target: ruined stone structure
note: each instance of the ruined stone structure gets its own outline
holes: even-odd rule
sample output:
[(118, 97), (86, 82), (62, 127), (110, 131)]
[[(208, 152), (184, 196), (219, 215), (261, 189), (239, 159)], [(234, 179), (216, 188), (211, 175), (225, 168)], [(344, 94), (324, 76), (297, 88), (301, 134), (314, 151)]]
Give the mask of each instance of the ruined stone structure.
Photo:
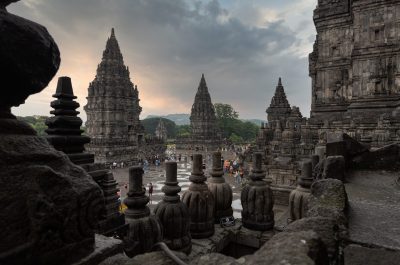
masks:
[(167, 130), (163, 121), (160, 119), (158, 124), (156, 128), (155, 134), (156, 138), (164, 142), (166, 141), (168, 136), (167, 134)]
[(190, 217), (188, 208), (180, 199), (179, 193), (181, 190), (177, 180), (177, 163), (173, 161), (169, 161), (165, 163), (166, 169), (166, 181), (162, 190), (165, 194), (162, 202), (158, 203), (154, 211), (155, 215), (159, 218), (163, 228), (163, 240), (170, 249), (184, 252), (188, 255), (191, 251), (192, 247), (190, 229)]
[(211, 151), (216, 151), (221, 144), (221, 138), (218, 127), (215, 112), (214, 106), (213, 106), (204, 75), (203, 73), (202, 75), (192, 108), (190, 117), (191, 137), (189, 141), (189, 144), (192, 149), (206, 150)]
[(319, 0), (318, 5), (314, 12), (314, 20), (318, 35), (314, 45), (314, 49), (309, 58), (309, 72), (312, 79), (312, 100), (310, 124), (321, 126), (325, 120), (330, 120), (324, 131), (342, 130), (357, 140), (366, 142), (376, 148), (399, 140), (400, 126), (399, 119), (400, 93), (400, 78), (399, 65), (400, 61), (399, 28), (398, 24), (400, 3), (396, 1), (378, 1), (366, 0), (360, 1), (342, 0), (333, 2), (324, 0)]
[(308, 200), (311, 195), (310, 190), (311, 185), (313, 181), (312, 170), (312, 161), (308, 161), (303, 163), (301, 175), (298, 180), (298, 184), (297, 188), (290, 193), (289, 200), (289, 207), (290, 221), (294, 221), (303, 218), (308, 209)]
[(76, 111), (80, 104), (75, 101), (76, 97), (73, 91), (71, 80), (69, 77), (59, 77), (56, 92), (53, 96), (57, 99), (50, 103), (54, 110), (50, 113), (55, 115), (46, 120), (46, 124), (48, 128), (45, 132), (49, 135), (45, 137), (54, 148), (67, 154), (70, 160), (75, 164), (83, 167), (102, 189), (105, 198), (106, 210), (104, 216), (97, 227), (96, 232), (103, 234), (113, 234), (116, 230), (124, 225), (124, 216), (119, 211), (120, 202), (117, 193), (117, 183), (114, 178), (112, 173), (101, 164), (94, 164), (94, 155), (85, 152), (84, 144), (89, 143), (91, 139), (87, 136), (82, 135), (83, 130), (81, 130), (82, 120), (77, 116), (80, 112)]
[(103, 53), (102, 61), (98, 66), (96, 77), (90, 84), (88, 90), (87, 104), (84, 108), (87, 114), (86, 130), (91, 139), (91, 143), (87, 145), (87, 150), (95, 155), (95, 161), (103, 163), (122, 162), (130, 164), (137, 159), (138, 147), (143, 138), (144, 130), (140, 122), (139, 117), (142, 109), (139, 104), (138, 87), (131, 82), (129, 68), (125, 66), (113, 28), (111, 34), (107, 42), (106, 47)]
[(192, 173), (189, 179), (192, 183), (190, 184), (189, 188), (182, 196), (182, 202), (188, 207), (190, 215), (190, 232), (193, 238), (204, 238), (212, 236), (214, 233), (214, 210), (215, 200), (213, 194), (209, 190), (207, 185), (205, 182), (207, 178), (204, 174), (202, 166), (202, 154), (195, 154), (193, 157)]
[(214, 199), (214, 215), (216, 223), (220, 223), (220, 219), (224, 217), (229, 217), (233, 215), (233, 211), (231, 206), (232, 204), (232, 189), (229, 183), (225, 182), (221, 159), (221, 152), (214, 152), (212, 158), (212, 163), (213, 163), (212, 167), (211, 176), (208, 180), (208, 188), (213, 195)]
[(101, 189), (83, 169), (72, 163), (65, 154), (56, 150), (42, 137), (38, 137), (34, 129), (11, 114), (11, 107), (19, 106), (32, 94), (40, 92), (46, 87), (58, 70), (60, 62), (58, 46), (48, 32), (45, 27), (21, 17), (10, 14), (4, 8), (13, 1), (0, 1), (0, 63), (0, 68), (2, 75), (2, 88), (0, 100), (0, 221), (0, 264), (70, 264), (93, 252), (95, 237), (94, 230), (104, 209), (104, 199)]
[(250, 177), (250, 182), (242, 189), (241, 196), (241, 201), (243, 209), (242, 212), (242, 219), (243, 225), (247, 228), (255, 230), (262, 231), (273, 229), (275, 223), (273, 210), (274, 200), (272, 191), (269, 183), (263, 180), (265, 176), (265, 171), (262, 170), (262, 153), (255, 153), (253, 157), (253, 168)]
[(129, 169), (129, 191), (124, 201), (124, 203), (127, 207), (125, 214), (126, 223), (129, 224), (128, 234), (125, 240), (125, 253), (129, 256), (133, 256), (151, 251), (155, 243), (162, 241), (162, 228), (158, 218), (155, 216), (150, 214), (150, 210), (147, 205), (149, 201), (149, 197), (145, 195), (145, 191), (143, 188), (143, 167), (135, 166), (130, 168)]

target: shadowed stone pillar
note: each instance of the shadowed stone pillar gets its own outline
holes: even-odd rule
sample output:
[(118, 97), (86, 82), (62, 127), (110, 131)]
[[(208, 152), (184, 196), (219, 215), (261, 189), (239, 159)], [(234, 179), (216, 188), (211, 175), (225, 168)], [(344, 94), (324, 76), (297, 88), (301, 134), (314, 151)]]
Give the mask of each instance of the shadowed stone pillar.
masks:
[(190, 231), (190, 218), (188, 209), (186, 205), (180, 201), (180, 197), (178, 194), (181, 190), (177, 180), (177, 163), (173, 161), (165, 162), (166, 170), (166, 182), (162, 189), (165, 194), (162, 201), (157, 205), (154, 211), (155, 215), (159, 218), (163, 228), (163, 234), (164, 236), (163, 241), (167, 244), (170, 249), (183, 252), (189, 254), (192, 247)]
[(93, 252), (95, 239), (94, 229), (98, 224), (98, 220), (104, 209), (104, 199), (100, 188), (84, 170), (72, 163), (64, 153), (57, 151), (42, 137), (38, 137), (36, 131), (27, 123), (17, 120), (11, 112), (11, 107), (19, 106), (31, 95), (40, 92), (46, 87), (58, 70), (60, 62), (60, 55), (57, 45), (46, 29), (39, 24), (7, 12), (6, 6), (16, 0), (0, 0), (0, 62), (1, 84), (0, 107), (0, 248), (0, 264), (71, 264)]
[(193, 164), (191, 176), (188, 178), (192, 182), (188, 189), (182, 196), (182, 200), (187, 206), (189, 210), (191, 220), (190, 231), (193, 238), (204, 238), (209, 237), (214, 234), (214, 199), (213, 195), (209, 190), (207, 184), (205, 183), (206, 179), (203, 171), (202, 164), (202, 154), (194, 154), (193, 159)]
[(308, 202), (310, 195), (310, 188), (313, 181), (312, 172), (312, 161), (307, 161), (303, 163), (301, 175), (298, 180), (298, 185), (295, 190), (290, 193), (289, 200), (289, 205), (290, 221), (295, 221), (295, 220), (303, 218), (308, 208)]
[(125, 220), (127, 224), (129, 224), (128, 236), (124, 239), (125, 243), (125, 253), (130, 257), (147, 252), (151, 251), (154, 244), (162, 240), (162, 229), (159, 221), (157, 217), (153, 215), (150, 215), (150, 210), (147, 205), (149, 198), (145, 195), (145, 191), (143, 188), (143, 169), (139, 166), (136, 166), (129, 168), (129, 191), (124, 202), (127, 207), (125, 214)]
[(255, 153), (253, 157), (253, 168), (250, 177), (249, 183), (242, 189), (241, 196), (241, 201), (243, 209), (242, 212), (242, 219), (243, 225), (247, 228), (260, 231), (271, 230), (274, 226), (274, 216), (273, 207), (274, 203), (273, 194), (271, 189), (267, 182), (262, 179), (265, 177), (265, 171), (262, 170), (262, 153)]
[(231, 205), (232, 205), (232, 190), (229, 184), (225, 182), (223, 175), (223, 171), (221, 157), (221, 152), (214, 152), (212, 157), (213, 161), (213, 165), (211, 173), (211, 177), (208, 181), (208, 188), (213, 195), (214, 199), (214, 203), (215, 223), (219, 223), (222, 217), (227, 217), (232, 216), (233, 212)]
[(101, 164), (93, 164), (95, 155), (85, 152), (84, 144), (89, 143), (91, 139), (87, 136), (82, 135), (83, 130), (81, 130), (82, 120), (77, 116), (80, 112), (76, 111), (80, 104), (75, 101), (76, 97), (73, 92), (71, 80), (69, 77), (59, 77), (56, 92), (53, 96), (58, 99), (51, 102), (51, 106), (55, 109), (50, 113), (55, 115), (46, 120), (46, 124), (49, 128), (45, 131), (48, 135), (46, 138), (54, 148), (67, 154), (72, 162), (83, 167), (102, 189), (105, 198), (106, 210), (104, 217), (100, 222), (96, 232), (107, 235), (112, 235), (116, 230), (124, 225), (124, 217), (119, 211), (120, 202), (117, 193), (117, 183), (114, 178), (112, 173)]
[(90, 137), (82, 135), (83, 130), (81, 130), (82, 120), (77, 116), (80, 112), (76, 111), (80, 104), (75, 101), (76, 97), (73, 92), (71, 79), (65, 76), (58, 79), (56, 93), (52, 96), (57, 99), (51, 102), (51, 107), (55, 109), (49, 113), (55, 115), (47, 119), (46, 124), (49, 128), (45, 131), (48, 134), (47, 139), (54, 147), (54, 148), (67, 154), (73, 163), (78, 164), (86, 164), (94, 162), (94, 155), (92, 154), (84, 153), (85, 150), (84, 145), (90, 142)]

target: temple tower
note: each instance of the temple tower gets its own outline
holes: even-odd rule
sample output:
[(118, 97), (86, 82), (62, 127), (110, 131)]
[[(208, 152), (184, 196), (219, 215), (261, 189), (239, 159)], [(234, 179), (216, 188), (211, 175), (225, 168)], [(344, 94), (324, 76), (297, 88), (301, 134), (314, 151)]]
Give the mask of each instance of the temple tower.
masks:
[(278, 84), (276, 87), (275, 93), (271, 100), (270, 106), (268, 107), (266, 111), (267, 115), (268, 123), (270, 123), (274, 121), (281, 121), (281, 126), (284, 126), (285, 124), (286, 119), (291, 115), (291, 108), (286, 96), (283, 85), (282, 84), (281, 78), (279, 76)]
[(218, 129), (214, 106), (213, 106), (204, 75), (203, 73), (201, 79), (195, 98), (194, 102), (192, 106), (190, 119), (190, 123), (192, 134), (192, 138), (191, 140), (194, 148), (203, 149), (207, 148), (208, 151), (215, 150), (217, 149), (220, 143), (221, 138)]
[(91, 143), (87, 146), (87, 150), (95, 155), (95, 161), (102, 163), (112, 163), (113, 161), (129, 163), (136, 158), (138, 146), (143, 136), (143, 128), (140, 123), (139, 116), (142, 109), (139, 104), (138, 88), (131, 82), (129, 68), (125, 66), (113, 28), (111, 34), (106, 44), (101, 63), (98, 65), (96, 77), (90, 84), (88, 90), (87, 104), (84, 108), (87, 114), (87, 120), (86, 125), (87, 133), (91, 139)]

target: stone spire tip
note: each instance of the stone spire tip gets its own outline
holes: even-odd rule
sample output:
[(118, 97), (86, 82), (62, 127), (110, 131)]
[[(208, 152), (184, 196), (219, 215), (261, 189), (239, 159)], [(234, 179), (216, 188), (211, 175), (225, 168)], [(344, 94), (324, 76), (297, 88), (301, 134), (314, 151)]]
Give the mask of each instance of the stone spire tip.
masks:
[(115, 37), (115, 32), (113, 27), (111, 30), (111, 37)]
[(279, 76), (278, 85), (278, 86), (282, 86), (281, 76), (280, 78)]

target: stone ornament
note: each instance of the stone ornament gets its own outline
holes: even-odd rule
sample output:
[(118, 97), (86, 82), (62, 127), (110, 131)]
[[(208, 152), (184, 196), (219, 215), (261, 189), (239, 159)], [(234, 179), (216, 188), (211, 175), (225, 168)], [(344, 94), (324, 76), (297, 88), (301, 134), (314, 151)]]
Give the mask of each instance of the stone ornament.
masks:
[(49, 112), (55, 116), (46, 119), (46, 124), (49, 128), (45, 131), (48, 135), (46, 137), (50, 144), (52, 144), (54, 148), (67, 154), (74, 164), (85, 164), (94, 162), (94, 155), (83, 152), (85, 151), (84, 144), (90, 143), (90, 137), (82, 135), (83, 131), (81, 128), (82, 120), (77, 115), (80, 113), (75, 109), (79, 108), (79, 104), (74, 100), (78, 97), (74, 96), (71, 80), (69, 77), (59, 77), (56, 92), (53, 97), (57, 99), (51, 102), (51, 107), (55, 109)]
[(177, 180), (177, 164), (174, 160), (165, 162), (166, 170), (166, 182), (162, 189), (165, 194), (162, 201), (157, 205), (154, 211), (155, 215), (159, 218), (163, 228), (163, 240), (171, 250), (180, 251), (189, 254), (192, 247), (190, 231), (190, 218), (189, 211), (186, 205), (182, 203), (178, 194), (181, 190)]
[(208, 189), (212, 194), (214, 198), (214, 207), (215, 223), (220, 223), (220, 219), (224, 217), (229, 217), (233, 215), (233, 211), (231, 206), (232, 204), (232, 190), (231, 185), (225, 182), (221, 159), (221, 152), (214, 152), (212, 156), (213, 165), (212, 167), (211, 176), (208, 180)]
[(204, 174), (202, 166), (202, 154), (194, 154), (193, 159), (193, 166), (191, 175), (188, 179), (192, 182), (189, 187), (189, 188), (182, 196), (182, 200), (184, 204), (188, 207), (190, 215), (191, 220), (190, 229), (191, 234), (193, 238), (206, 238), (212, 236), (214, 233), (214, 207), (215, 203), (213, 194), (209, 190), (207, 184), (205, 183), (206, 177)]
[(129, 191), (125, 200), (124, 203), (127, 207), (125, 211), (125, 220), (128, 225), (129, 223), (128, 236), (124, 239), (125, 243), (124, 252), (130, 257), (147, 252), (151, 251), (154, 245), (162, 240), (162, 230), (161, 225), (157, 217), (150, 214), (150, 210), (147, 205), (149, 201), (149, 197), (145, 195), (145, 189), (143, 189), (143, 169), (139, 166), (136, 166), (129, 168)]
[(294, 221), (300, 219), (304, 217), (308, 209), (308, 202), (310, 195), (310, 187), (313, 182), (312, 169), (312, 161), (307, 161), (303, 163), (301, 175), (298, 180), (298, 185), (295, 190), (290, 193), (289, 200), (289, 210), (290, 218), (289, 222)]
[(274, 225), (274, 211), (273, 213), (274, 200), (272, 191), (268, 183), (264, 180), (265, 172), (262, 168), (262, 153), (255, 153), (253, 156), (253, 168), (250, 177), (249, 183), (242, 189), (241, 196), (241, 201), (243, 209), (242, 212), (242, 222), (244, 227), (254, 230), (263, 231), (273, 229)]

